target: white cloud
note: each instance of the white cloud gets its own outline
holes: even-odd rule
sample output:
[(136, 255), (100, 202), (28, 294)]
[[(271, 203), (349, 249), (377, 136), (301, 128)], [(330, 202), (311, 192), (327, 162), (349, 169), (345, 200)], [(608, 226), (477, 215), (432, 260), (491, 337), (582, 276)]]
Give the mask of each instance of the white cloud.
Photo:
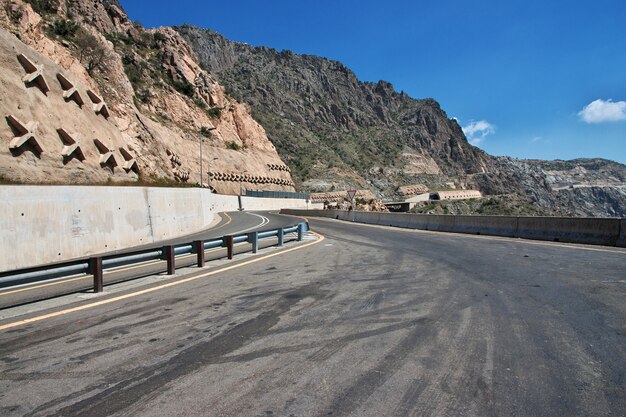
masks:
[(611, 99), (607, 100), (597, 99), (586, 106), (577, 114), (585, 123), (601, 123), (626, 120), (626, 101), (613, 102)]
[(530, 140), (530, 143), (535, 143), (540, 141), (544, 139), (540, 136), (536, 136), (534, 137)]
[(472, 121), (467, 125), (461, 128), (471, 144), (476, 145), (480, 144), (489, 135), (495, 133), (495, 126), (484, 120), (478, 121)]

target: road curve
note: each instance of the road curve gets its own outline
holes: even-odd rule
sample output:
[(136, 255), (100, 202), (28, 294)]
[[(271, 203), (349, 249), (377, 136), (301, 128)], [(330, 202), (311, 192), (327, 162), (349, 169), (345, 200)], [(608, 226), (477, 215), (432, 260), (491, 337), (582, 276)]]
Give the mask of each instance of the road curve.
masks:
[(142, 295), (4, 330), (0, 339), (0, 414), (4, 416), (323, 416), (624, 416), (626, 401), (626, 250), (415, 231), (311, 219), (312, 228), (326, 237), (321, 243)]

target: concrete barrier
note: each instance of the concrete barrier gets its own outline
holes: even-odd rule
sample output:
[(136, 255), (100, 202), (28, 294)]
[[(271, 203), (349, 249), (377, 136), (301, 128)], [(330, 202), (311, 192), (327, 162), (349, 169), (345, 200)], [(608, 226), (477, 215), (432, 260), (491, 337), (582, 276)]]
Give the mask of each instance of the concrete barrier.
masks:
[(620, 219), (600, 218), (572, 218), (550, 217), (520, 217), (518, 221), (518, 230), (517, 237), (530, 239), (543, 240), (578, 243), (585, 243), (615, 246), (618, 240), (620, 227)]
[(452, 232), (475, 234), (481, 234), (497, 236), (516, 237), (518, 225), (518, 218), (510, 216), (479, 216), (459, 215), (455, 217), (455, 223)]
[[(529, 217), (501, 216), (436, 215), (397, 213), (356, 212), (356, 218), (358, 222), (381, 225), (403, 227), (416, 229), (459, 233), (480, 234), (498, 236), (577, 243), (595, 244), (626, 247), (626, 219), (598, 218)], [(344, 220), (348, 219), (348, 212), (339, 210), (308, 210), (306, 215), (336, 218)], [(303, 215), (301, 210), (285, 210), (289, 214)]]
[(620, 222), (620, 231), (618, 239), (616, 243), (616, 246), (622, 247), (626, 247), (626, 219), (622, 219)]
[[(207, 189), (189, 188), (80, 186), (52, 186), (2, 185), (0, 189), (0, 251), (0, 272), (63, 261), (95, 254), (114, 251), (174, 238), (207, 229), (217, 220), (215, 213), (238, 210), (237, 196), (212, 194)], [(287, 207), (307, 208), (306, 200), (243, 197), (244, 208), (248, 210), (275, 210)]]

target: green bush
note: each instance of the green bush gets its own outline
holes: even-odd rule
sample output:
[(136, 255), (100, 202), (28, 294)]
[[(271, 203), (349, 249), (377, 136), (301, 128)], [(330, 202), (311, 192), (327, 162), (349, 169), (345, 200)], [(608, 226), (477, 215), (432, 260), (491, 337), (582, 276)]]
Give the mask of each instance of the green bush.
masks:
[(142, 83), (142, 80), (141, 71), (139, 67), (133, 63), (129, 63), (131, 64), (125, 64), (124, 67), (125, 72), (129, 80), (133, 86), (134, 88)]
[(229, 149), (233, 150), (240, 151), (244, 148), (235, 142), (229, 141), (226, 142), (226, 147)]
[(56, 14), (58, 10), (60, 4), (59, 0), (28, 0), (32, 7), (34, 11), (41, 15), (48, 14)]
[(136, 96), (140, 101), (147, 104), (152, 97), (152, 94), (149, 89), (145, 88), (141, 88), (143, 89), (140, 89), (136, 92)]
[(50, 29), (53, 34), (63, 38), (67, 38), (69, 39), (73, 38), (79, 28), (79, 24), (70, 20), (62, 19), (55, 20)]
[(167, 38), (164, 34), (159, 32), (155, 32), (153, 35), (154, 40), (157, 42), (164, 42)]
[(196, 105), (197, 106), (203, 109), (205, 109), (207, 108), (207, 104), (202, 99), (198, 98), (197, 98), (193, 100)]
[(207, 110), (207, 113), (209, 117), (218, 119), (219, 118), (221, 117), (222, 112), (222, 108), (216, 107), (212, 107)]
[(179, 92), (191, 98), (194, 94), (194, 86), (190, 83), (185, 80), (180, 80), (182, 81), (174, 81), (173, 84), (174, 88)]

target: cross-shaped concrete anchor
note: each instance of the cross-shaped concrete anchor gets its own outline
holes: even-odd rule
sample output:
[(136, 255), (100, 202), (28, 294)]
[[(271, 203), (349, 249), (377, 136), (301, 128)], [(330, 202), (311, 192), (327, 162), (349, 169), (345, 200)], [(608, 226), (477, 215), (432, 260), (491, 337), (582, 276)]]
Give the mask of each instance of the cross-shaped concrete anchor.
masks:
[(67, 101), (72, 100), (76, 102), (80, 106), (84, 105), (84, 101), (78, 90), (73, 83), (66, 78), (63, 74), (57, 72), (56, 76), (61, 86), (64, 91), (63, 94), (63, 98)]
[(28, 142), (38, 153), (42, 153), (43, 149), (37, 140), (35, 135), (35, 131), (39, 123), (32, 121), (26, 124), (21, 121), (12, 115), (8, 115), (6, 118), (8, 122), (13, 128), (17, 132), (17, 136), (12, 139), (9, 145), (9, 149), (18, 149)]
[(114, 166), (117, 166), (117, 162), (113, 154), (113, 150), (108, 147), (102, 143), (99, 139), (94, 139), (94, 142), (100, 153), (99, 163), (102, 165), (111, 164)]
[(61, 154), (65, 159), (69, 159), (73, 154), (82, 162), (85, 158), (84, 154), (81, 148), (79, 135), (75, 133), (70, 135), (64, 128), (58, 128), (57, 131), (62, 140), (64, 144)]
[(86, 90), (89, 97), (94, 104), (93, 105), (94, 112), (103, 116), (108, 119), (110, 115), (109, 111), (108, 106), (102, 97), (101, 97), (91, 90)]
[(28, 58), (24, 54), (20, 54), (16, 56), (18, 60), (23, 67), (27, 73), (27, 75), (23, 77), (23, 81), (27, 84), (36, 84), (45, 95), (50, 90), (48, 85), (43, 74), (43, 65), (39, 66), (34, 63)]
[(127, 172), (131, 171), (131, 170), (137, 173), (138, 171), (138, 165), (135, 158), (125, 149), (125, 148), (121, 147), (119, 149), (125, 161), (122, 166), (123, 169)]

